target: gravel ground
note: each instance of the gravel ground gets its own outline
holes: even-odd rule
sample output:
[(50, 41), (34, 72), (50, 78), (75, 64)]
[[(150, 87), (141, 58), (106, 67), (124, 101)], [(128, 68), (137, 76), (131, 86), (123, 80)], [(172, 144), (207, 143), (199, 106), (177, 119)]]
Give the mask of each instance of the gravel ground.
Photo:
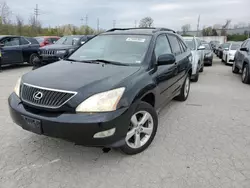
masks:
[(205, 68), (198, 83), (192, 83), (189, 99), (183, 103), (172, 101), (161, 113), (159, 119), (159, 128), (155, 139), (151, 146), (144, 152), (135, 156), (126, 156), (117, 151), (112, 151), (104, 154), (101, 149), (76, 146), (72, 143), (58, 139), (50, 138), (33, 134), (23, 130), (12, 122), (8, 110), (7, 99), (13, 88), (18, 77), (32, 69), (27, 66), (22, 66), (5, 69), (0, 75), (0, 188), (91, 188), (128, 187), (151, 188), (155, 187), (172, 188), (250, 188), (250, 109), (250, 86), (242, 84), (239, 75), (232, 74), (230, 66), (225, 66), (215, 57), (214, 66)]

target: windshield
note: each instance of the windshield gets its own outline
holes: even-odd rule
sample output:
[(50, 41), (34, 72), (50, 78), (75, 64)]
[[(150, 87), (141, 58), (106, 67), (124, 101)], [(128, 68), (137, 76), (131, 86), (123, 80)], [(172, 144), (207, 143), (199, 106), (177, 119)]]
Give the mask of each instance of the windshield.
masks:
[(140, 64), (143, 60), (147, 51), (151, 36), (143, 35), (100, 35), (90, 40), (70, 56), (69, 58), (77, 61), (92, 60), (100, 59), (103, 60), (123, 63), (124, 64)]
[(80, 38), (81, 37), (73, 36), (65, 36), (63, 37), (56, 41), (58, 42), (54, 43), (56, 44), (71, 45), (76, 45), (78, 42)]
[(189, 48), (192, 50), (195, 50), (196, 49), (195, 42), (193, 39), (184, 39), (184, 40)]
[(230, 47), (230, 43), (226, 43), (225, 44), (224, 43), (222, 47), (224, 48), (222, 49), (229, 48)]
[(231, 50), (238, 50), (236, 49), (240, 48), (240, 44), (232, 44), (231, 46)]

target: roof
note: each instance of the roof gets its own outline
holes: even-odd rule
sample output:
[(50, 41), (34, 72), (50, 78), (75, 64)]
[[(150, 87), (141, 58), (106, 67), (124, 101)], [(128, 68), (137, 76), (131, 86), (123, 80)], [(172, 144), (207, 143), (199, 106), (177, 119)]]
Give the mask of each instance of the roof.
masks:
[(158, 32), (168, 32), (175, 33), (175, 31), (167, 28), (157, 28), (152, 27), (148, 28), (115, 28), (108, 30), (104, 33), (102, 34), (110, 34), (112, 32), (116, 34), (145, 34), (151, 35)]

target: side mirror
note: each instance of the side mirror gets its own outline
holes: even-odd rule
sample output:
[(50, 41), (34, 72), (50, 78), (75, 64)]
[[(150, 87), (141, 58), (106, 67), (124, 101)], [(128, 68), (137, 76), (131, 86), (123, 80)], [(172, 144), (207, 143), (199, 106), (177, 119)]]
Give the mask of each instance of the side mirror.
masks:
[(176, 59), (174, 55), (172, 54), (162, 54), (164, 55), (160, 55), (158, 58), (157, 62), (158, 66), (164, 65), (168, 65), (172, 64), (176, 62)]
[(4, 47), (4, 43), (0, 43), (0, 48)]
[(201, 45), (202, 46), (199, 46), (198, 50), (205, 50), (205, 46)]
[(248, 48), (244, 47), (239, 49), (241, 50), (239, 51), (243, 51), (248, 52), (250, 50)]

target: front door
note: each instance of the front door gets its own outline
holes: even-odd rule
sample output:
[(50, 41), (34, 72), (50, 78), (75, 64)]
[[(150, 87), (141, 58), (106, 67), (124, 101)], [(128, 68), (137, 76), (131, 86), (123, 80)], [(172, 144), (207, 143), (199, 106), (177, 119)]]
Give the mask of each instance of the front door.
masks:
[[(248, 52), (244, 51), (243, 51), (239, 49), (238, 57), (237, 58), (237, 62), (238, 60), (237, 64), (240, 69), (244, 68), (243, 67), (244, 60), (247, 55)], [(250, 44), (250, 41), (246, 41), (241, 47), (242, 48), (249, 48)]]
[[(165, 101), (170, 98), (173, 91), (173, 86), (175, 81), (175, 77), (177, 73), (177, 68), (176, 64), (171, 64), (169, 65), (165, 65), (157, 66), (157, 74), (156, 81), (160, 90), (161, 98), (162, 101)], [(161, 34), (163, 35), (159, 35), (156, 41), (155, 49), (154, 51), (156, 59), (157, 60), (160, 55), (167, 54), (171, 54), (172, 52), (169, 42), (165, 34)]]
[(4, 47), (1, 48), (2, 60), (2, 64), (7, 64), (22, 63), (23, 61), (22, 51), (20, 47), (20, 42), (19, 37), (10, 37), (5, 39), (1, 42), (4, 44)]

